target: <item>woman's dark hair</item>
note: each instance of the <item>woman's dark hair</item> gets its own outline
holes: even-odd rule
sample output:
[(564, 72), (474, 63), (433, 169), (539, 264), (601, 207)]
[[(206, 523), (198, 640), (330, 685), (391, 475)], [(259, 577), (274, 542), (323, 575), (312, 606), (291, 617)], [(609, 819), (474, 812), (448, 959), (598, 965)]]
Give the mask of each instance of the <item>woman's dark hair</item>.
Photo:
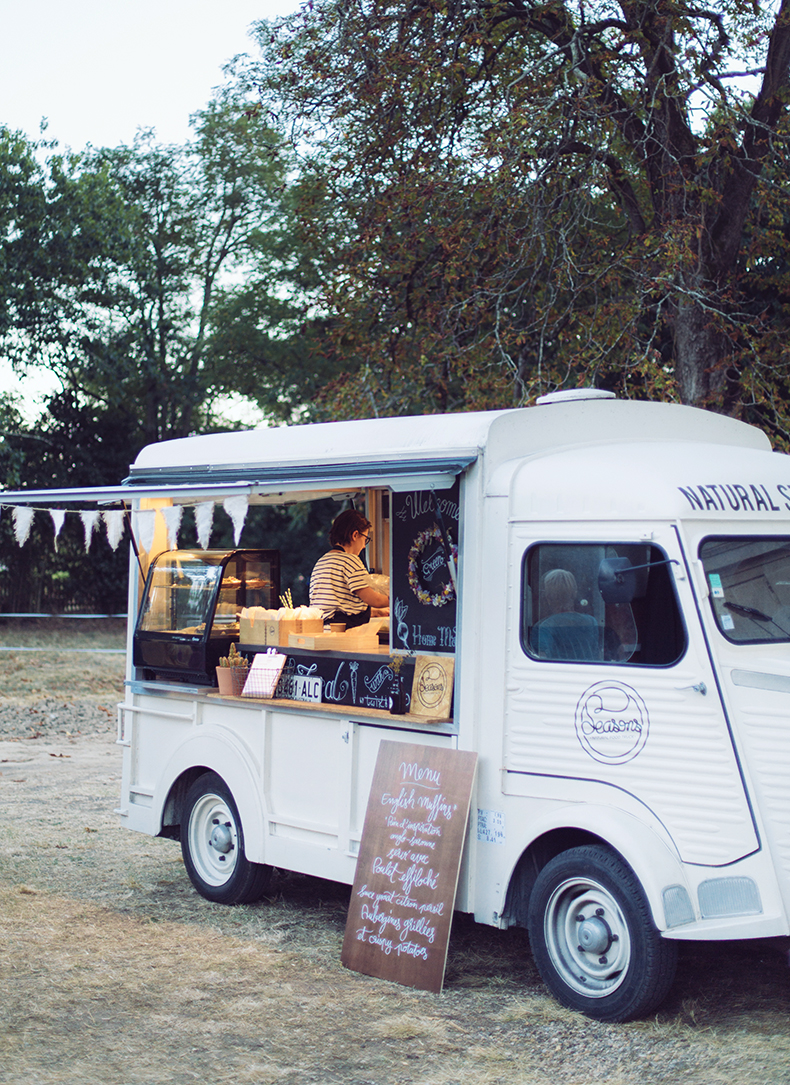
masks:
[(370, 521), (363, 515), (354, 509), (347, 509), (336, 517), (330, 528), (329, 538), (331, 546), (344, 546), (350, 543), (355, 532), (365, 534), (372, 526)]

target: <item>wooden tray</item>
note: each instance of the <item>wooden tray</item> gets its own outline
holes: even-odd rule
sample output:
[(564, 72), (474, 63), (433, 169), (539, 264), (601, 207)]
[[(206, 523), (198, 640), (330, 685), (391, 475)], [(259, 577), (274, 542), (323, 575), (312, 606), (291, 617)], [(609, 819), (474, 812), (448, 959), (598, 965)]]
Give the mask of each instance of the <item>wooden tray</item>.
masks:
[(336, 650), (349, 652), (375, 652), (379, 646), (377, 633), (372, 634), (368, 631), (362, 635), (353, 630), (342, 633), (323, 633), (314, 635), (294, 633), (290, 633), (288, 639), (288, 647), (316, 650)]

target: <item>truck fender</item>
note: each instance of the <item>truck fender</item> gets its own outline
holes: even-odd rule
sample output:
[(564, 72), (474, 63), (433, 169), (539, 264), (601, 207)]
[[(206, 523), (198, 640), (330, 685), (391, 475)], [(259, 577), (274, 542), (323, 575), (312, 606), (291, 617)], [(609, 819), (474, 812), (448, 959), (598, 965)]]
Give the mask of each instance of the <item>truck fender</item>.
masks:
[[(595, 838), (618, 853), (631, 868), (642, 887), (657, 928), (663, 932), (669, 928), (666, 918), (663, 893), (668, 887), (675, 886), (687, 894), (690, 902), (694, 899), (680, 858), (670, 839), (660, 825), (650, 826), (629, 813), (604, 806), (584, 804), (569, 804), (546, 814), (531, 825), (532, 836), (509, 875), (504, 915), (513, 914), (520, 916), (528, 901), (534, 879), (542, 866), (560, 852)], [(688, 921), (693, 921), (697, 915), (689, 915)]]
[(202, 727), (198, 733), (189, 735), (173, 752), (166, 762), (153, 796), (154, 823), (162, 830), (164, 826), (165, 809), (177, 780), (199, 767), (217, 773), (227, 784), (235, 801), (243, 827), (246, 858), (253, 862), (263, 863), (265, 816), (261, 783), (254, 771), (256, 760), (250, 747), (229, 730)]

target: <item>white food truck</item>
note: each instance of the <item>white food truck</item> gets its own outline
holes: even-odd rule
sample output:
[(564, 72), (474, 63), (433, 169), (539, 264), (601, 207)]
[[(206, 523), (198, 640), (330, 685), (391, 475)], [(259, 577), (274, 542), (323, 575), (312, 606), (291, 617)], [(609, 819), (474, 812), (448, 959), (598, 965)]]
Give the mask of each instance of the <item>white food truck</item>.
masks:
[[(130, 830), (180, 839), (188, 874), (204, 897), (233, 905), (261, 897), (273, 866), (352, 884), (376, 753), (384, 738), (475, 751), (479, 760), (455, 906), (486, 925), (525, 925), (540, 974), (560, 1002), (601, 1020), (620, 1021), (646, 1014), (663, 1000), (672, 982), (678, 941), (752, 939), (790, 935), (790, 457), (772, 452), (763, 432), (732, 419), (677, 405), (619, 401), (606, 393), (582, 390), (549, 396), (533, 408), (453, 415), (379, 419), (192, 437), (146, 447), (118, 490), (68, 492), (74, 498), (125, 502), (141, 526), (144, 511), (245, 499), (249, 506), (336, 498), (355, 501), (373, 523), (371, 569), (390, 577), (390, 643), (347, 650), (285, 646), (285, 680), (272, 699), (220, 695), (214, 687), (217, 643), (238, 639), (241, 607), (270, 604), (279, 590), (277, 554), (260, 538), (260, 550), (170, 549), (161, 518), (146, 550), (139, 527), (131, 574), (128, 670), (117, 732), (124, 758), (120, 820)], [(435, 719), (408, 711), (410, 666), (425, 656), (454, 666), (453, 707)], [(405, 710), (392, 714), (388, 693), (397, 673), (406, 686)], [(3, 494), (3, 503), (52, 501), (52, 493)]]

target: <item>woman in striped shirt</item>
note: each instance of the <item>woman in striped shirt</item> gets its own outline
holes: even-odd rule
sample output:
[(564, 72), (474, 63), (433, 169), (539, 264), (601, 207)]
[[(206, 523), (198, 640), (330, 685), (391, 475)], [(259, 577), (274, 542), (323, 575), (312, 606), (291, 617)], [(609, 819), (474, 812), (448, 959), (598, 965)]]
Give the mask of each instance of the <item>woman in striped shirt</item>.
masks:
[(359, 556), (369, 540), (372, 526), (369, 520), (354, 509), (348, 509), (339, 515), (332, 524), (329, 536), (331, 549), (318, 560), (312, 572), (309, 591), (310, 606), (321, 608), (325, 621), (344, 622), (349, 629), (364, 624), (372, 617), (389, 615), (389, 598), (373, 585), (369, 572)]

